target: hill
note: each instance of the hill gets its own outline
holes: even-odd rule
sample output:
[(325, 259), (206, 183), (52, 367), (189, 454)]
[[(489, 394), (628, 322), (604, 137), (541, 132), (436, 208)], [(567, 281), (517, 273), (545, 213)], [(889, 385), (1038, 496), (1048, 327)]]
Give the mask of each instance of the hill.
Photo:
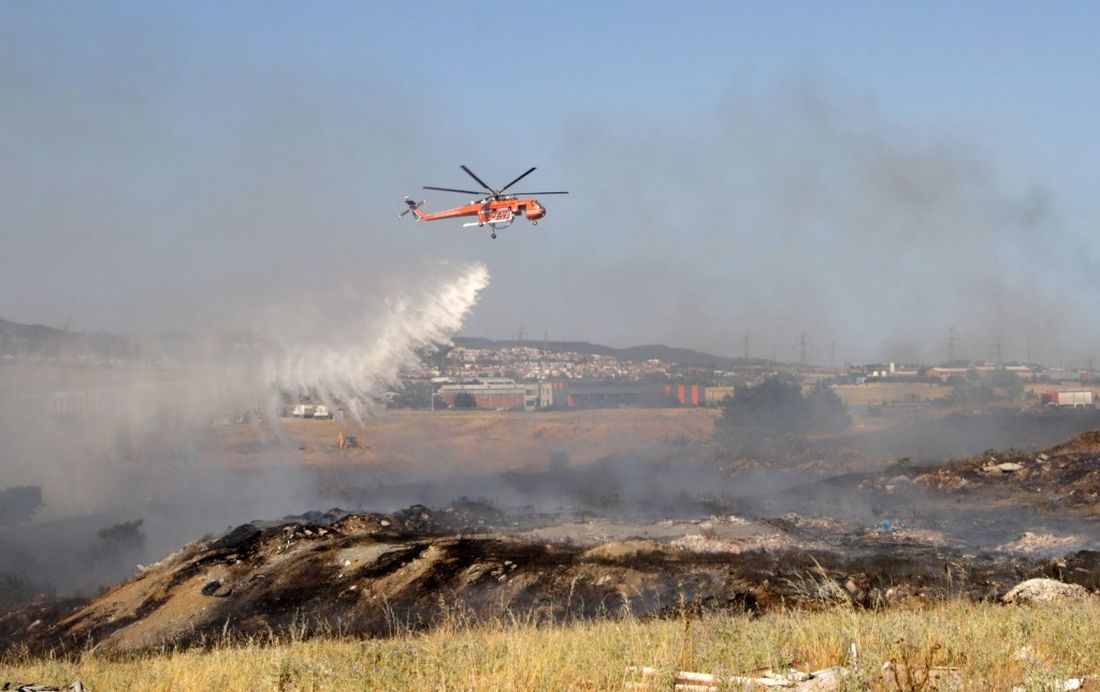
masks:
[(653, 344), (619, 348), (583, 341), (534, 341), (496, 340), (478, 337), (456, 337), (452, 340), (456, 346), (477, 349), (528, 347), (535, 347), (553, 353), (568, 352), (590, 355), (600, 355), (611, 356), (630, 361), (642, 361), (653, 359), (676, 363), (682, 366), (697, 367), (713, 367), (717, 369), (732, 369), (736, 367), (743, 367), (747, 363), (763, 363), (758, 360), (726, 357), (685, 348)]
[(90, 355), (104, 358), (129, 357), (135, 355), (135, 344), (128, 338), (110, 334), (73, 332), (40, 325), (31, 325), (14, 322), (0, 318), (0, 355), (51, 357)]

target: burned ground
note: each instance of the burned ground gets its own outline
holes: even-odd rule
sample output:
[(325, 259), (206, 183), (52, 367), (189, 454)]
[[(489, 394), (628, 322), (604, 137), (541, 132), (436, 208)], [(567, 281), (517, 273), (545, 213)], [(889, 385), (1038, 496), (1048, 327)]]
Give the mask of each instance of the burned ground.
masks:
[[(941, 598), (995, 599), (1023, 579), (1047, 575), (1093, 589), (1100, 587), (1100, 528), (1094, 526), (1100, 473), (1100, 433), (1087, 433), (1041, 452), (991, 452), (933, 467), (904, 460), (877, 469), (828, 474), (756, 464), (730, 464), (726, 455), (696, 456), (670, 444), (630, 458), (610, 457), (588, 465), (562, 465), (401, 485), (380, 482), (348, 492), (357, 509), (309, 512), (275, 521), (253, 521), (191, 544), (92, 599), (61, 601), (45, 596), (0, 618), (0, 636), (10, 647), (76, 652), (90, 646), (114, 652), (199, 644), (221, 638), (333, 632), (369, 636), (429, 628), (448, 618), (484, 619), (515, 617), (543, 621), (622, 616), (663, 617), (690, 609), (759, 612), (778, 607), (812, 607), (840, 603), (864, 608)], [(380, 512), (360, 509), (416, 494), (426, 502)]]
[[(1022, 579), (1049, 575), (1095, 589), (1100, 583), (1100, 553), (1083, 550), (1053, 558), (1040, 552), (977, 546), (929, 520), (920, 526), (899, 520), (865, 521), (790, 513), (757, 519), (727, 514), (703, 518), (634, 523), (590, 512), (571, 520), (539, 513), (505, 512), (482, 502), (466, 500), (435, 510), (419, 504), (390, 514), (329, 511), (267, 524), (243, 524), (219, 537), (194, 543), (88, 602), (40, 605), (8, 614), (0, 623), (0, 632), (9, 645), (32, 650), (79, 651), (91, 645), (106, 653), (194, 645), (229, 637), (330, 633), (376, 636), (430, 628), (447, 618), (485, 619), (511, 617), (558, 622), (575, 618), (634, 616), (663, 617), (690, 610), (758, 612), (777, 607), (813, 607), (841, 603), (862, 607), (882, 607), (901, 602), (944, 598), (995, 599)], [(816, 486), (834, 493), (839, 486), (855, 496), (890, 494), (883, 477), (845, 476)], [(916, 513), (921, 491), (896, 496)], [(808, 487), (790, 490), (804, 499), (813, 495)]]
[(1006, 504), (1052, 510), (1064, 509), (1075, 515), (1094, 516), (1100, 512), (1100, 432), (1085, 432), (1079, 434), (1071, 441), (1038, 453), (1009, 450), (1002, 452), (990, 451), (972, 458), (947, 464), (918, 475), (914, 480), (920, 484), (954, 496), (980, 498), (984, 501), (999, 501)]

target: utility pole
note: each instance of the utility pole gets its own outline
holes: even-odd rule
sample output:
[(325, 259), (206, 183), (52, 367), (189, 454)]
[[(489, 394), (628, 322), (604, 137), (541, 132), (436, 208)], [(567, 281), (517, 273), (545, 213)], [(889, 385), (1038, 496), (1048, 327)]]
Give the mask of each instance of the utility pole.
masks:
[(836, 346), (835, 341), (832, 341), (830, 345), (830, 369), (835, 368), (836, 356)]

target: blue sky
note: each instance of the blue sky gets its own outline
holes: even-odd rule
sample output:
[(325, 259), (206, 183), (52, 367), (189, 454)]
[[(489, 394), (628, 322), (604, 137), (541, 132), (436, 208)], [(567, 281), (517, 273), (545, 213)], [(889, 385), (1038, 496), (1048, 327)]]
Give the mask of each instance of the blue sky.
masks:
[[(933, 357), (944, 329), (959, 323), (977, 358), (1000, 333), (1022, 353), (1029, 334), (1052, 329), (1080, 343), (1094, 338), (1073, 325), (1072, 311), (1097, 307), (1091, 293), (1063, 301), (1056, 284), (1028, 280), (1036, 265), (1095, 260), (1096, 183), (1100, 6), (1093, 3), (270, 3), (0, 3), (0, 162), (1, 316), (56, 325), (72, 314), (87, 329), (163, 329), (226, 316), (305, 274), (331, 273), (333, 281), (356, 280), (358, 269), (476, 260), (486, 262), (495, 278), (467, 331), (502, 338), (518, 330), (625, 344), (660, 341), (735, 354), (746, 332), (792, 353), (796, 334), (808, 329), (820, 354), (834, 341), (842, 353)], [(396, 224), (401, 197), (424, 184), (465, 187), (459, 162), (501, 183), (535, 164), (532, 188), (571, 190), (569, 198), (548, 198), (551, 214), (536, 230), (519, 223), (494, 243), (463, 229)], [(903, 278), (886, 292), (854, 274), (867, 265)], [(988, 259), (995, 244), (999, 270), (962, 279), (958, 275)], [(940, 262), (940, 247), (956, 242), (957, 265)], [(432, 209), (463, 200), (425, 194)], [(929, 300), (941, 306), (938, 316), (915, 315)]]

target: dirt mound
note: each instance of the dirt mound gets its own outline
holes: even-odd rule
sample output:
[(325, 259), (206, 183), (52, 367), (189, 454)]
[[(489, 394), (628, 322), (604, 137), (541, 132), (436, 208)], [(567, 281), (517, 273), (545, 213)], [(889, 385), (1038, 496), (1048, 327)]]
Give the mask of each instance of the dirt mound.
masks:
[[(89, 646), (116, 652), (199, 644), (224, 637), (322, 633), (377, 636), (433, 627), (457, 613), (468, 620), (516, 617), (553, 621), (621, 615), (672, 616), (684, 609), (762, 611), (774, 607), (837, 605), (876, 607), (900, 600), (945, 598), (998, 599), (1022, 579), (1049, 577), (1094, 590), (1100, 587), (1100, 552), (1073, 549), (1096, 546), (1100, 538), (1093, 519), (1100, 490), (1100, 451), (1092, 434), (1040, 453), (995, 452), (929, 469), (900, 463), (882, 472), (848, 473), (792, 484), (776, 479), (725, 476), (712, 464), (683, 465), (663, 457), (642, 468), (617, 459), (572, 472), (509, 477), (509, 488), (556, 483), (552, 491), (585, 489), (594, 501), (550, 515), (529, 508), (506, 511), (470, 497), (432, 507), (418, 503), (390, 513), (311, 512), (277, 521), (243, 524), (215, 538), (192, 543), (85, 604), (43, 604), (0, 617), (0, 647), (77, 652)], [(620, 488), (631, 478), (639, 492), (632, 496)], [(617, 487), (620, 496), (608, 500), (605, 490)]]
[[(1058, 576), (1068, 581), (1090, 584), (1100, 579), (1100, 562), (1082, 552), (1052, 563), (1033, 557), (995, 555), (978, 558), (952, 548), (890, 537), (866, 538), (863, 550), (848, 545), (852, 532), (836, 534), (831, 549), (741, 549), (722, 533), (746, 530), (743, 520), (692, 524), (680, 540), (641, 538), (582, 545), (550, 543), (501, 532), (494, 527), (524, 522), (481, 503), (463, 501), (436, 511), (419, 504), (391, 514), (352, 514), (328, 524), (294, 523), (263, 527), (247, 523), (213, 539), (193, 543), (81, 606), (22, 611), (0, 619), (0, 630), (9, 646), (24, 646), (31, 651), (80, 651), (90, 646), (114, 652), (199, 644), (229, 635), (242, 637), (335, 632), (374, 637), (432, 627), (458, 612), (471, 619), (518, 616), (550, 621), (622, 615), (670, 616), (682, 609), (760, 611), (768, 608), (842, 603), (870, 607), (892, 602), (899, 592), (910, 598), (996, 598), (1023, 577)], [(792, 528), (827, 535), (846, 526), (787, 517)], [(673, 532), (677, 526), (663, 521), (658, 528)]]
[(914, 478), (915, 483), (940, 491), (994, 497), (1033, 507), (1070, 509), (1079, 514), (1100, 514), (1100, 432), (1092, 431), (1079, 434), (1073, 440), (1038, 453), (1023, 453), (1011, 450), (1004, 452), (987, 451), (981, 455), (937, 467)]

